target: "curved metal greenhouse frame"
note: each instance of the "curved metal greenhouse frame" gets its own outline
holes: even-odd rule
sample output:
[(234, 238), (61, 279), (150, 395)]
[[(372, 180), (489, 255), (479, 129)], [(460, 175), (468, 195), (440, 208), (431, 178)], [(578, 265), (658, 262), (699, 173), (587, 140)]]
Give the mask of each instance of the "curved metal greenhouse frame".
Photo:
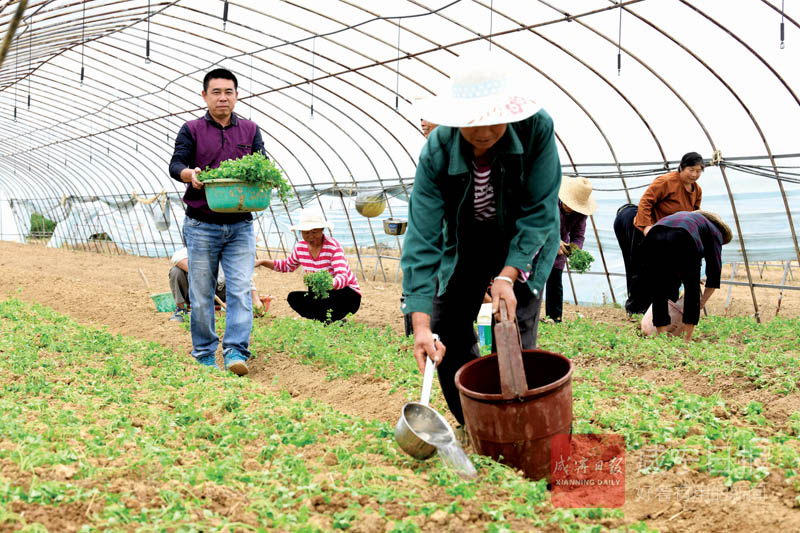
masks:
[[(270, 255), (288, 253), (295, 238), (288, 229), (299, 206), (317, 204), (337, 223), (337, 238), (354, 250), (361, 276), (399, 277), (400, 238), (383, 234), (381, 221), (362, 217), (354, 208), (354, 196), (363, 191), (380, 191), (389, 198), (387, 215), (403, 217), (422, 142), (413, 100), (442, 91), (452, 60), (468, 49), (489, 47), (511, 57), (528, 73), (537, 95), (554, 120), (565, 175), (583, 175), (592, 180), (602, 209), (592, 218), (587, 247), (602, 259), (586, 277), (570, 273), (574, 301), (619, 300), (623, 273), (611, 222), (618, 205), (636, 200), (647, 185), (689, 151), (701, 151), (711, 163), (702, 182), (705, 199), (736, 227), (734, 242), (723, 251), (725, 263), (744, 264), (756, 319), (760, 315), (754, 287), (799, 288), (785, 282), (773, 286), (753, 281), (753, 265), (778, 261), (788, 269), (800, 258), (797, 230), (800, 192), (800, 149), (795, 129), (800, 120), (799, 6), (764, 0), (713, 3), (684, 0), (535, 0), (394, 0), (382, 2), (287, 0), (31, 0), (0, 1), (0, 30), (5, 38), (0, 55), (0, 196), (0, 239), (24, 240), (37, 234), (31, 220), (56, 222), (49, 245), (85, 246), (96, 251), (165, 256), (181, 245), (183, 185), (168, 178), (167, 167), (179, 125), (205, 111), (200, 93), (203, 74), (218, 65), (233, 70), (239, 79), (238, 113), (260, 124), (268, 152), (291, 182), (295, 197), (287, 203), (275, 202), (257, 218), (260, 250)], [(591, 282), (591, 274), (605, 276), (605, 287)]]

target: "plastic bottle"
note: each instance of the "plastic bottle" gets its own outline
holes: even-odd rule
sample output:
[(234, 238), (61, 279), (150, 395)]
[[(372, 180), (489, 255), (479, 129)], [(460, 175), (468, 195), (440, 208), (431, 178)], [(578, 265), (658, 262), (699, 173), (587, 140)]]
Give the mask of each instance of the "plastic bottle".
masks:
[(479, 339), (479, 345), (491, 348), (492, 343), (492, 333), (491, 329), (492, 317), (492, 303), (485, 303), (481, 305), (477, 320)]

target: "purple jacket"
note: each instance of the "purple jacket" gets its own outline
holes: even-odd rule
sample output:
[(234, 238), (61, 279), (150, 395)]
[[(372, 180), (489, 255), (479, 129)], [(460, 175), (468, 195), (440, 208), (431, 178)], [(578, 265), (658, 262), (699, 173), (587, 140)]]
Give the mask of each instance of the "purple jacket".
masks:
[[(568, 215), (563, 209), (561, 201), (559, 201), (560, 227), (561, 240), (566, 243), (573, 243), (582, 249), (585, 237), (585, 229), (587, 216), (574, 211)], [(566, 264), (566, 255), (557, 255), (553, 267), (563, 271)]]
[[(264, 145), (259, 128), (256, 123), (233, 114), (229, 125), (224, 128), (206, 112), (204, 117), (186, 122), (177, 135), (174, 152), (169, 167), (171, 177), (182, 182), (180, 174), (183, 169), (199, 167), (204, 170), (208, 167), (217, 168), (223, 160), (239, 158), (252, 153), (264, 151)], [(186, 216), (205, 222), (219, 224), (231, 224), (252, 218), (251, 213), (218, 213), (210, 210), (206, 200), (205, 189), (194, 189), (190, 183), (185, 183), (186, 189), (183, 200), (186, 205)]]

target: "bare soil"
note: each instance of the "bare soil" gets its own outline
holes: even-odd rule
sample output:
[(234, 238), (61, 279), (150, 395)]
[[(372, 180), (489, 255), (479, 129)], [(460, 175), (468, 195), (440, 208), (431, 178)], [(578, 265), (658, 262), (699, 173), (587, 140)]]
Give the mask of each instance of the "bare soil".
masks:
[[(112, 332), (157, 342), (188, 355), (191, 349), (190, 334), (179, 324), (168, 321), (169, 313), (156, 313), (149, 294), (168, 291), (168, 260), (85, 252), (0, 242), (0, 297), (14, 296), (24, 301), (42, 303), (86, 325), (105, 327)], [(771, 474), (763, 484), (763, 490), (754, 491), (745, 486), (721, 487), (722, 478), (712, 478), (694, 470), (679, 467), (663, 473), (647, 475), (637, 473), (641, 451), (627, 456), (625, 520), (608, 520), (602, 524), (612, 528), (641, 519), (651, 527), (674, 532), (800, 531), (800, 513), (795, 502), (796, 493), (778, 472)], [(400, 393), (391, 393), (387, 383), (366, 378), (328, 380), (324, 371), (279, 354), (254, 360), (249, 377), (269, 391), (287, 390), (293, 397), (317, 399), (353, 416), (394, 422), (405, 399)], [(393, 271), (388, 282), (359, 279), (365, 296), (354, 320), (382, 328), (388, 326), (399, 332), (404, 328), (399, 306), (401, 287), (393, 282)], [(284, 298), (289, 291), (303, 288), (301, 273), (280, 274), (260, 269), (255, 281), (261, 293), (274, 296), (269, 312), (275, 316), (294, 316)], [(733, 383), (723, 389), (727, 400), (744, 403), (756, 398), (769, 406), (770, 417), (785, 418), (800, 408), (798, 394), (780, 398)], [(18, 504), (12, 511), (25, 511), (53, 531), (72, 531), (91, 510), (79, 504), (62, 510), (58, 516), (45, 516), (40, 508)], [(610, 307), (579, 307), (566, 305), (565, 321), (581, 315), (592, 320), (624, 327), (636, 327), (621, 309)], [(623, 373), (657, 382), (683, 381), (689, 388), (701, 394), (711, 393), (700, 378), (652, 368), (624, 367)], [(420, 526), (426, 531), (484, 530), (490, 520), (476, 503), (459, 522), (439, 523), (432, 518)], [(754, 309), (748, 287), (735, 287), (726, 314), (752, 315)], [(785, 291), (779, 315), (800, 317), (800, 291)], [(768, 308), (776, 308), (778, 292), (760, 289), (761, 319), (769, 318)], [(722, 288), (709, 305), (711, 314), (725, 314), (726, 287)], [(226, 507), (239, 498), (246, 507), (245, 494), (208, 494), (211, 501), (224, 500)], [(377, 517), (374, 523), (359, 524), (359, 531), (384, 531), (385, 521)], [(780, 282), (783, 271), (766, 268), (762, 274), (767, 282)], [(438, 490), (432, 498), (446, 502), (448, 495)], [(154, 493), (155, 487), (143, 487), (143, 493)], [(138, 269), (143, 273), (151, 287), (147, 288)], [(800, 280), (800, 269), (795, 265), (794, 275)], [(5, 475), (14, 467), (2, 465)]]

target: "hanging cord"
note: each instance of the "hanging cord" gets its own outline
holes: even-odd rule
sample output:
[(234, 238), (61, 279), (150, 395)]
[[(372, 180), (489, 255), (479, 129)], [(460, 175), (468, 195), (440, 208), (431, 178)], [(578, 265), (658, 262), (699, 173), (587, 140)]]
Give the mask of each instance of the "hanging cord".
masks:
[(253, 83), (253, 54), (250, 54), (250, 67), (249, 90), (249, 94), (248, 99), (250, 100), (249, 105), (249, 114), (248, 119), (252, 120), (253, 102), (252, 103), (253, 95), (252, 85)]
[(488, 38), (489, 42), (489, 49), (491, 52), (492, 45), (493, 23), (493, 0), (490, 1), (490, 5), (489, 36)]
[(150, 205), (160, 200), (160, 204), (163, 211), (166, 209), (167, 192), (166, 189), (162, 189), (162, 191), (153, 197), (148, 199), (139, 197), (137, 192), (133, 191), (131, 199), (131, 202), (137, 202), (146, 205)]
[[(14, 85), (14, 102), (13, 119), (16, 123), (17, 119), (17, 113), (18, 85), (16, 82)], [(18, 59), (19, 61), (19, 46), (17, 41), (15, 55), (15, 70), (14, 77), (17, 78), (19, 74)]]
[(147, 64), (151, 63), (150, 54), (150, 21), (152, 13), (151, 8), (151, 1), (149, 0), (148, 1), (147, 29), (146, 46), (146, 50), (145, 63)]
[(395, 110), (399, 110), (399, 85), (400, 47), (401, 28), (401, 24), (402, 20), (398, 18), (397, 24), (398, 28), (397, 49), (396, 74), (396, 85), (395, 106)]
[(167, 92), (168, 96), (167, 101), (167, 126), (166, 131), (167, 143), (171, 142), (170, 141), (170, 126), (171, 106), (171, 89), (168, 89), (169, 85), (168, 83)]
[(27, 0), (20, 0), (15, 13), (10, 22), (0, 50), (0, 68), (3, 63), (17, 30), (20, 20), (21, 20), (27, 5)]
[(32, 14), (29, 20), (29, 62), (28, 85), (27, 108), (30, 109), (31, 101), (31, 80), (33, 72), (32, 55), (32, 43), (33, 27)]
[(110, 106), (107, 111), (107, 119), (108, 123), (107, 132), (107, 154), (110, 155), (111, 137), (111, 121)]
[(80, 84), (83, 85), (85, 69), (84, 68), (85, 44), (85, 24), (86, 4), (86, 0), (83, 3), (82, 28), (82, 38), (81, 61)]
[(621, 37), (622, 29), (621, 31), (622, 15), (622, 4), (621, 0), (618, 2), (619, 6), (619, 13), (618, 36), (618, 46), (617, 63), (618, 77), (621, 73)]
[(781, 5), (781, 11), (780, 34), (780, 49), (784, 49), (785, 47), (784, 36), (784, 0), (782, 0)]
[(312, 64), (311, 87), (311, 97), (310, 114), (310, 118), (313, 119), (314, 115), (314, 90), (315, 68), (315, 50), (316, 36), (312, 40)]
[(139, 124), (140, 120), (140, 98), (142, 97), (137, 97), (136, 116), (136, 140), (135, 149), (138, 154), (139, 148), (139, 142), (140, 128)]

